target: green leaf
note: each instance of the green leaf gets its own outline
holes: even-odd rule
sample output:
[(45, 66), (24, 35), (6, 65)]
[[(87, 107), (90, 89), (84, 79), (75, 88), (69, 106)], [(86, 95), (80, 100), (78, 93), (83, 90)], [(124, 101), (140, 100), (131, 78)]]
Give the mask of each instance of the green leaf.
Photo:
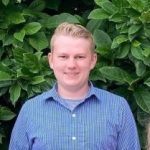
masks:
[(100, 67), (100, 71), (105, 78), (111, 81), (116, 81), (122, 83), (126, 83), (131, 84), (132, 80), (131, 76), (126, 72), (120, 68), (119, 67), (115, 67), (105, 66), (101, 68)]
[(10, 1), (11, 0), (2, 0), (2, 2), (6, 7)]
[(101, 6), (103, 2), (108, 2), (108, 0), (94, 0), (95, 3), (99, 6)]
[(35, 53), (34, 53), (36, 57), (37, 57), (39, 61), (41, 60), (43, 52), (37, 52)]
[(146, 72), (146, 67), (143, 63), (142, 61), (137, 61), (135, 62), (136, 72), (137, 76), (141, 76), (145, 74), (144, 73)]
[(13, 73), (12, 72), (12, 70), (7, 66), (7, 62), (6, 65), (4, 61), (2, 62), (1, 60), (0, 65), (0, 71), (5, 72), (9, 74)]
[(44, 9), (46, 5), (45, 1), (41, 0), (36, 0), (32, 1), (33, 2), (29, 5), (29, 9), (36, 11), (40, 11), (44, 10)]
[(16, 3), (21, 3), (23, 1), (21, 0), (16, 0)]
[(25, 30), (21, 30), (21, 31), (14, 33), (14, 37), (18, 40), (22, 42), (23, 42), (23, 41), (25, 34)]
[(120, 44), (125, 42), (128, 41), (128, 37), (125, 35), (120, 35), (116, 37), (113, 39), (113, 41), (111, 47), (112, 49), (117, 48)]
[(41, 93), (42, 92), (40, 86), (41, 85), (35, 85), (37, 86), (32, 86), (32, 91), (36, 93)]
[(7, 46), (12, 44), (14, 40), (13, 36), (12, 35), (8, 35), (8, 33), (3, 40), (3, 46)]
[(4, 107), (0, 106), (0, 120), (3, 121), (7, 121), (13, 119), (15, 116), (15, 112), (14, 114), (11, 110), (6, 107)]
[(142, 54), (146, 57), (149, 57), (150, 55), (150, 44), (149, 47), (147, 47), (143, 48)]
[[(27, 65), (28, 63), (24, 63), (24, 66), (21, 69), (17, 69), (17, 77), (20, 77), (24, 79), (27, 80), (27, 81), (30, 80), (30, 78), (32, 78), (33, 76), (35, 76), (35, 73), (38, 73), (39, 72), (39, 69), (38, 68), (33, 68), (37, 70), (34, 70), (32, 69), (33, 66), (30, 66), (30, 68), (29, 67), (27, 67)], [(39, 64), (38, 64), (39, 65)], [(31, 69), (30, 69), (31, 68)]]
[(35, 11), (31, 10), (32, 9), (25, 8), (25, 10), (24, 8), (22, 12), (23, 16), (35, 17)]
[(27, 24), (26, 24), (23, 29), (25, 30), (25, 34), (28, 35), (32, 35), (38, 32), (41, 28), (41, 24), (37, 22), (32, 22)]
[(26, 82), (29, 80), (23, 80), (19, 82), (20, 87), (25, 91), (27, 91), (28, 85), (29, 87), (29, 82)]
[(149, 23), (150, 23), (150, 10), (146, 11), (145, 13), (145, 11), (142, 13), (140, 19), (144, 24)]
[(109, 35), (105, 32), (101, 30), (98, 30), (98, 29), (94, 31), (94, 36), (93, 34), (94, 40), (97, 46), (103, 48), (110, 49), (112, 41)]
[(51, 28), (55, 28), (60, 24), (64, 22), (75, 23), (80, 23), (77, 17), (72, 15), (68, 13), (64, 13), (57, 15), (52, 15), (54, 16), (50, 17), (46, 20), (44, 20), (45, 22), (43, 24), (46, 28), (51, 29)]
[(42, 51), (40, 50), (47, 48), (49, 43), (48, 44), (48, 39), (46, 37), (44, 32), (40, 32), (36, 34), (30, 38), (29, 37), (29, 41), (30, 45), (38, 51)]
[(144, 57), (143, 63), (148, 66), (150, 67), (150, 57), (146, 57), (145, 59)]
[(149, 87), (150, 87), (150, 78), (149, 78), (143, 83), (146, 85)]
[(115, 49), (114, 53), (116, 58), (117, 58), (121, 59), (126, 57), (128, 55), (130, 48), (130, 44), (126, 43), (122, 45), (117, 49)]
[(109, 58), (112, 52), (111, 49), (111, 45), (112, 41), (108, 34), (101, 30), (95, 30), (93, 35), (96, 46), (97, 46), (96, 50), (103, 56), (109, 56)]
[(140, 46), (136, 47), (131, 46), (133, 47), (131, 47), (131, 52), (134, 57), (140, 60), (144, 60), (144, 56), (142, 54), (142, 50)]
[(140, 12), (142, 12), (144, 9), (144, 4), (143, 0), (127, 0), (131, 6), (131, 7)]
[(111, 15), (116, 13), (118, 10), (118, 9), (113, 3), (109, 1), (104, 1), (106, 2), (102, 2), (101, 5), (101, 6), (105, 12), (106, 11), (108, 14), (112, 14)]
[(0, 40), (3, 40), (4, 39), (6, 34), (5, 30), (0, 30)]
[(150, 38), (150, 25), (149, 24), (145, 24), (144, 27), (144, 32), (145, 36), (146, 36)]
[(143, 26), (139, 25), (131, 25), (128, 31), (129, 34), (133, 34), (137, 32), (138, 30), (139, 32), (139, 29)]
[(134, 91), (134, 96), (139, 107), (144, 111), (148, 113), (150, 113), (150, 98), (149, 100), (150, 96), (150, 91), (149, 93), (148, 89), (144, 88), (138, 88), (140, 89), (136, 89), (135, 93)]
[(39, 64), (38, 59), (34, 54), (28, 53), (24, 53), (23, 55), (23, 59), (25, 67), (29, 69), (32, 73), (38, 73), (40, 68), (39, 69)]
[(94, 30), (99, 29), (100, 25), (101, 27), (102, 21), (103, 20), (97, 20), (93, 19), (95, 20), (92, 19), (90, 20), (89, 21), (86, 26), (86, 28), (90, 31), (92, 32), (90, 33), (94, 33)]
[[(121, 34), (121, 35), (125, 33), (125, 34), (128, 33), (128, 27), (126, 22), (126, 20), (124, 24), (124, 22), (122, 23), (116, 24), (116, 28)], [(122, 22), (122, 21), (121, 20), (121, 22)]]
[(31, 83), (32, 85), (36, 85), (46, 81), (44, 78), (44, 76), (36, 76), (32, 78)]
[(139, 47), (141, 44), (142, 43), (137, 40), (133, 40), (135, 41), (132, 41), (132, 46), (135, 47)]
[[(119, 13), (120, 12), (113, 14), (109, 17), (109, 21), (115, 22), (118, 23), (126, 22), (127, 18), (128, 20), (127, 16), (125, 16), (121, 14)], [(117, 23), (116, 25), (118, 25)], [(119, 25), (120, 25), (120, 24), (119, 23)]]
[(103, 20), (104, 19), (108, 19), (109, 18), (109, 14), (102, 9), (98, 8), (99, 9), (95, 9), (91, 11), (88, 17), (88, 19), (99, 19)]
[(52, 9), (58, 11), (59, 7), (61, 3), (61, 1), (59, 0), (51, 0), (51, 4), (49, 1), (50, 0), (46, 0), (46, 8)]
[(16, 47), (18, 48), (14, 48), (13, 51), (14, 57), (17, 62), (21, 65), (23, 62), (23, 54), (27, 52), (22, 48)]
[(103, 76), (98, 68), (96, 68), (93, 70), (92, 71), (90, 75), (90, 80), (95, 81), (99, 81), (97, 80), (101, 81), (106, 82), (106, 80)]
[(12, 81), (11, 80), (8, 80), (4, 81), (0, 81), (0, 88), (3, 88), (8, 87), (12, 85)]
[(17, 84), (12, 85), (9, 90), (10, 95), (10, 99), (13, 105), (15, 105), (15, 104), (19, 98), (21, 93), (21, 86), (20, 88), (19, 84), (15, 83)]
[(18, 12), (17, 12), (13, 11), (15, 12), (10, 12), (10, 13), (7, 18), (8, 21), (14, 24), (18, 24), (22, 23), (26, 21), (22, 13)]
[(5, 81), (12, 80), (12, 79), (11, 75), (5, 72), (1, 71), (0, 72), (0, 81)]

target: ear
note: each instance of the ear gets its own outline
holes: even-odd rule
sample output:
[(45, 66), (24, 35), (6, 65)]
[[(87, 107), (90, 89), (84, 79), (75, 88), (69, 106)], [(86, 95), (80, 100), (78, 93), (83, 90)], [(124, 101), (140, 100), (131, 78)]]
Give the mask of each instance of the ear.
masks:
[(95, 67), (97, 60), (97, 55), (98, 54), (94, 53), (92, 55), (91, 61), (92, 59), (91, 64), (91, 70)]
[(51, 52), (49, 52), (48, 55), (48, 60), (50, 68), (53, 69), (53, 57)]

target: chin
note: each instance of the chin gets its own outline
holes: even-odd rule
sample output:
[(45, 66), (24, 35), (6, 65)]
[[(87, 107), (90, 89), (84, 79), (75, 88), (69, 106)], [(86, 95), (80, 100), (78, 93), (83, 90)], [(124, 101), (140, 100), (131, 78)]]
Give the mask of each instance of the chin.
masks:
[(66, 86), (78, 86), (80, 84), (76, 82), (69, 82), (71, 83), (66, 83)]
[(80, 83), (78, 82), (67, 82), (69, 83), (65, 83), (63, 84), (67, 87), (71, 87), (69, 88), (74, 87), (78, 87)]

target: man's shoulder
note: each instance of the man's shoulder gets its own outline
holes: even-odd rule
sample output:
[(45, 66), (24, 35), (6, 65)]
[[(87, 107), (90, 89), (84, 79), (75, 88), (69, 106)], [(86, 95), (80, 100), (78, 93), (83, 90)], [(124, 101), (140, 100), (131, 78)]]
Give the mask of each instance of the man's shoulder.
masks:
[(40, 104), (45, 103), (45, 102), (49, 97), (50, 99), (50, 96), (51, 90), (47, 90), (49, 91), (46, 91), (42, 93), (31, 98), (27, 99), (24, 105), (32, 106), (33, 105), (42, 105)]
[(108, 102), (111, 103), (111, 102), (114, 103), (114, 102), (119, 103), (126, 103), (126, 99), (124, 97), (117, 94), (104, 89), (98, 88), (99, 87), (94, 87), (94, 90), (97, 97), (102, 101)]
[(96, 94), (99, 94), (103, 96), (109, 97), (118, 98), (122, 99), (123, 97), (117, 94), (107, 90), (101, 88), (95, 87), (93, 87)]
[(96, 88), (95, 86), (95, 90), (97, 94), (97, 96), (99, 100), (102, 107), (107, 110), (108, 109), (110, 113), (118, 114), (119, 111), (121, 111), (121, 112), (129, 109), (130, 107), (127, 100), (123, 97), (109, 91), (102, 89)]

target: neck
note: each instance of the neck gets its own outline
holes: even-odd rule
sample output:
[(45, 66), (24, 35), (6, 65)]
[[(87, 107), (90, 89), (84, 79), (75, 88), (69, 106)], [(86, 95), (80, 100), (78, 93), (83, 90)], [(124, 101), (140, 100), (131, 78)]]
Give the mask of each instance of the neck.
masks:
[(58, 93), (60, 96), (61, 97), (65, 99), (75, 100), (82, 99), (87, 95), (89, 88), (88, 82), (87, 85), (86, 85), (82, 87), (70, 87), (66, 88), (65, 86), (65, 88), (59, 85), (58, 86)]

